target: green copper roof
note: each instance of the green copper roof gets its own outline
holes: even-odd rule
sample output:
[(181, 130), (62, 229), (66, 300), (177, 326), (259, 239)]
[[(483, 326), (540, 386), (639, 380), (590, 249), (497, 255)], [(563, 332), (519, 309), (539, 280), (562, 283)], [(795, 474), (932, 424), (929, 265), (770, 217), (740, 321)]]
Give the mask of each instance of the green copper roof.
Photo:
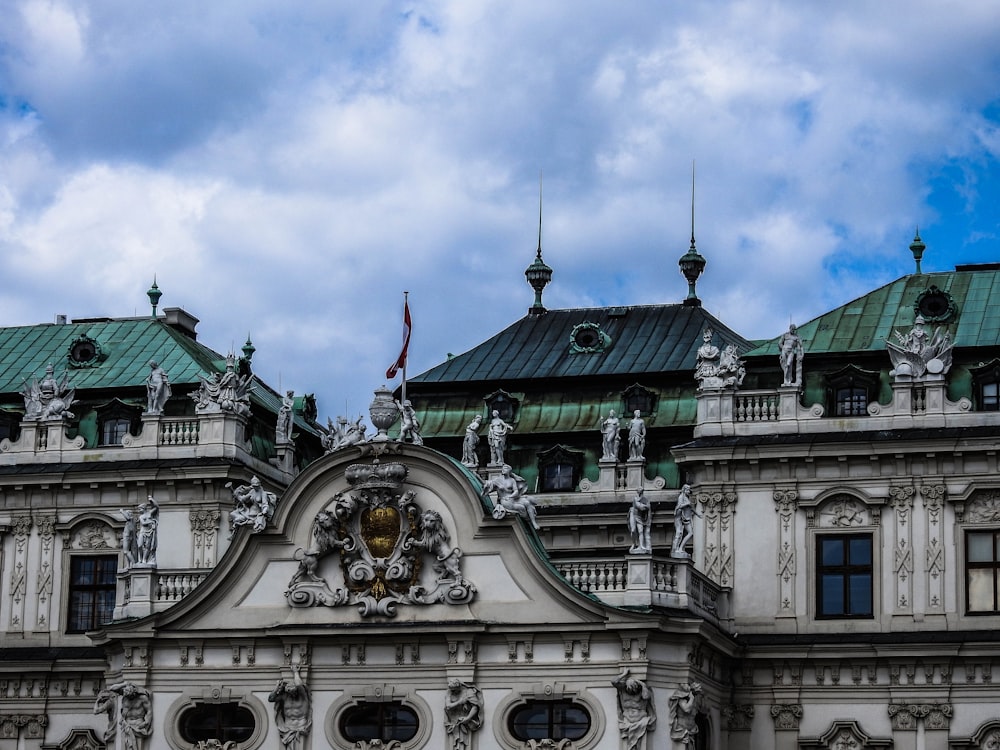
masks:
[[(573, 377), (636, 376), (653, 373), (693, 370), (705, 326), (715, 329), (717, 344), (733, 343), (743, 352), (752, 345), (698, 306), (661, 305), (551, 310), (541, 315), (528, 315), (468, 352), (457, 356), (411, 379), (415, 383), (499, 382)], [(574, 347), (574, 333), (578, 344)]]
[[(885, 350), (885, 339), (893, 337), (893, 330), (910, 331), (916, 316), (914, 306), (918, 299), (933, 286), (950, 296), (956, 308), (955, 314), (944, 321), (928, 320), (927, 327), (930, 331), (940, 325), (946, 326), (953, 336), (956, 348), (1000, 346), (1000, 269), (994, 263), (982, 266), (959, 266), (955, 271), (905, 276), (799, 326), (797, 332), (801, 336), (806, 354)], [(777, 355), (779, 336), (748, 352), (748, 356)]]
[[(142, 386), (149, 371), (149, 360), (155, 360), (168, 372), (172, 384), (199, 383), (198, 374), (218, 371), (225, 361), (222, 356), (168, 325), (161, 319), (147, 318), (81, 321), (65, 324), (46, 324), (0, 329), (0, 393), (15, 393), (21, 390), (25, 382), (43, 376), (47, 364), (52, 364), (57, 375), (68, 370), (71, 385), (78, 389), (113, 389)], [(82, 335), (97, 343), (100, 353), (97, 363), (90, 366), (76, 367), (70, 366), (69, 352), (71, 347)]]

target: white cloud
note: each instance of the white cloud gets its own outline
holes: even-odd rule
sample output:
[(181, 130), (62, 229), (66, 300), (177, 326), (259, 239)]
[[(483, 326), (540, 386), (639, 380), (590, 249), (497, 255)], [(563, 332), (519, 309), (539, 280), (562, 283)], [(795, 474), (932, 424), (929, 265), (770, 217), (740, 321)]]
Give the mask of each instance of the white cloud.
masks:
[(932, 2), (824, 5), (758, 0), (707, 4), (610, 3), (439, 0), (300, 6), (264, 0), (179, 1), (154, 7), (95, 0), (72, 3), (24, 0), (0, 36), (0, 171), (0, 249), (8, 323), (50, 319), (53, 304), (72, 315), (129, 314), (146, 306), (144, 291), (156, 272), (165, 306), (182, 305), (199, 317), (203, 341), (223, 350), (253, 334), (261, 374), (287, 386), (319, 393), (321, 414), (367, 402), (398, 345), (402, 290), (410, 290), (415, 322), (411, 374), (478, 343), (524, 313), (534, 296), (522, 277), (536, 244), (538, 172), (545, 172), (543, 251), (556, 276), (544, 297), (548, 307), (680, 301), (687, 289), (675, 266), (689, 242), (691, 160), (698, 160), (697, 237), (709, 264), (698, 290), (706, 305), (751, 337), (769, 335), (911, 268), (906, 246), (918, 222), (929, 246), (924, 268), (947, 267), (956, 251), (997, 235), (997, 225), (976, 217), (998, 186), (988, 172), (998, 153), (996, 93), (1000, 88), (1000, 34), (987, 3), (965, 0), (947, 7)]

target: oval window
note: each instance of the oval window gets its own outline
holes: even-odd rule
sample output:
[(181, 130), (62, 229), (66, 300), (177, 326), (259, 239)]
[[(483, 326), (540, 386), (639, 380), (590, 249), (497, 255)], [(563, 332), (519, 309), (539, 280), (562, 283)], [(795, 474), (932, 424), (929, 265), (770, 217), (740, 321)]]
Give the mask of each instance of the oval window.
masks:
[(256, 727), (254, 715), (249, 709), (236, 703), (205, 704), (199, 703), (181, 715), (179, 725), (179, 733), (184, 740), (193, 744), (210, 740), (218, 740), (224, 743), (230, 741), (241, 743), (250, 738)]
[(570, 701), (547, 701), (535, 700), (516, 706), (508, 716), (508, 728), (512, 736), (521, 741), (546, 739), (559, 740), (566, 739), (575, 741), (585, 736), (591, 728), (591, 719), (588, 711), (580, 704)]
[(345, 710), (340, 718), (339, 729), (342, 736), (352, 743), (360, 741), (372, 742), (376, 740), (385, 743), (393, 740), (404, 742), (411, 740), (417, 733), (419, 727), (417, 714), (414, 710), (398, 701), (392, 702), (362, 702), (354, 705)]

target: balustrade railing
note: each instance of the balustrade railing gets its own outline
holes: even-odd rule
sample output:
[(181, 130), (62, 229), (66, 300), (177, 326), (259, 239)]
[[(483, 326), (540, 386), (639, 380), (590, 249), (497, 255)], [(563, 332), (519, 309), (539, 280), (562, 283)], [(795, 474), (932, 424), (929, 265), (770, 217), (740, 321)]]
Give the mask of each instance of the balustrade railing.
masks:
[(160, 423), (160, 437), (159, 441), (161, 445), (197, 445), (199, 441), (199, 427), (200, 423), (197, 418), (163, 418)]
[(201, 569), (192, 571), (174, 571), (157, 573), (155, 583), (155, 593), (154, 598), (155, 602), (166, 602), (170, 603), (178, 601), (191, 592), (207, 577), (207, 571)]
[(734, 417), (736, 422), (758, 422), (775, 421), (779, 419), (780, 396), (777, 392), (769, 391), (746, 391), (734, 393)]

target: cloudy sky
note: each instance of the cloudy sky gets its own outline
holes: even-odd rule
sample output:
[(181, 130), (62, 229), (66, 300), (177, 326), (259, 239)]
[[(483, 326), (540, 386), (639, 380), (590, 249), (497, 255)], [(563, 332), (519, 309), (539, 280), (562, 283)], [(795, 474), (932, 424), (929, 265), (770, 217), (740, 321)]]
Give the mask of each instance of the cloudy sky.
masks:
[(125, 3), (109, 0), (0, 0), (0, 324), (52, 322), (53, 317), (127, 316), (147, 312), (146, 290), (156, 274), (164, 306), (181, 306), (200, 318), (199, 339), (222, 352), (254, 338), (256, 371), (274, 385), (317, 394), (321, 417), (364, 410), (400, 347), (402, 291), (409, 290), (414, 326), (409, 371), (413, 375), (483, 340), (523, 315), (534, 297), (523, 276), (537, 245), (539, 174), (544, 174), (543, 253), (555, 276), (543, 299), (548, 308), (679, 302), (687, 292), (676, 261), (689, 247), (692, 162), (697, 163), (696, 235), (708, 265), (698, 289), (706, 307), (748, 337), (769, 337), (914, 269), (908, 247), (916, 225), (928, 246), (923, 270), (948, 270), (957, 262), (1000, 261), (1000, 18), (993, 2), (931, 0), (680, 2), (612, 0), (444, 0), (427, 2), (232, 0)]

